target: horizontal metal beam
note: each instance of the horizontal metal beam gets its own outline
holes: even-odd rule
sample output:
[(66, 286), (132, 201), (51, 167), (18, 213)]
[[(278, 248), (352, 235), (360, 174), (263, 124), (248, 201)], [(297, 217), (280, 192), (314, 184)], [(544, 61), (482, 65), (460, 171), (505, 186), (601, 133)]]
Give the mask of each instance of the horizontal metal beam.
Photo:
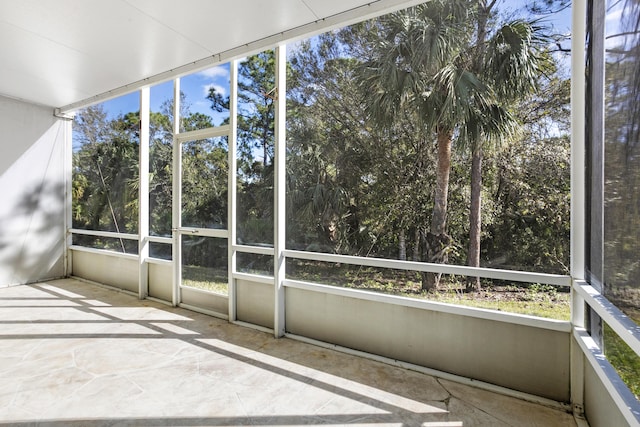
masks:
[(254, 246), (244, 245), (234, 245), (233, 248), (234, 251), (245, 253), (261, 255), (269, 255), (273, 256), (275, 252), (273, 247)]
[(403, 270), (449, 274), (474, 277), (481, 277), (499, 280), (507, 280), (530, 283), (536, 283), (560, 286), (571, 287), (571, 276), (498, 269), (482, 268), (454, 265), (406, 261), (367, 257), (361, 257), (303, 251), (285, 250), (285, 256), (293, 258), (325, 262), (330, 262), (346, 264)]
[(201, 236), (227, 239), (229, 236), (229, 231), (225, 229), (211, 229), (207, 228), (185, 227), (181, 227), (177, 230), (180, 234), (185, 235)]
[(121, 258), (125, 259), (138, 260), (138, 254), (133, 254), (118, 252), (112, 250), (106, 249), (93, 248), (89, 247), (74, 245), (72, 245), (68, 248), (73, 251), (83, 252), (90, 253), (107, 256)]
[(575, 281), (574, 288), (583, 299), (613, 330), (640, 358), (640, 327), (605, 297), (598, 292), (595, 288), (584, 281)]
[(123, 233), (103, 231), (91, 230), (77, 229), (71, 228), (73, 229), (69, 229), (69, 233), (81, 235), (93, 236), (98, 237), (103, 237), (121, 239), (134, 240), (138, 241), (138, 235), (136, 234)]
[(265, 284), (273, 286), (274, 284), (274, 276), (268, 276), (252, 274), (247, 273), (235, 272), (233, 274), (233, 278), (236, 279)]
[(170, 237), (153, 236), (149, 236), (145, 239), (149, 242), (159, 243), (164, 244), (172, 244), (174, 240)]
[(225, 136), (229, 136), (231, 128), (228, 124), (223, 126), (212, 127), (185, 132), (179, 133), (175, 135), (175, 139), (180, 143), (184, 143), (190, 141), (194, 141), (212, 138)]

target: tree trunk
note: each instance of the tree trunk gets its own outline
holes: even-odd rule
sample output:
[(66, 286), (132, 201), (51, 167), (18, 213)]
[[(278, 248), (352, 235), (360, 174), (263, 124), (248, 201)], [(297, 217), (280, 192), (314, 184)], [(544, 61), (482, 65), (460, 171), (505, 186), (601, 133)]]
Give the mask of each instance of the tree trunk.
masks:
[(265, 135), (263, 142), (263, 176), (266, 176), (266, 170), (268, 163), (268, 146), (267, 141)]
[[(472, 158), (471, 183), (471, 202), (469, 219), (470, 223), (468, 261), (468, 265), (474, 267), (480, 267), (481, 219), (482, 168), (483, 153), (481, 140), (477, 140), (473, 149)], [(487, 24), (493, 8), (496, 2), (488, 2), (485, 0), (480, 0), (478, 6), (477, 37), (473, 70), (479, 75), (482, 71), (486, 50)], [(481, 282), (479, 277), (467, 277), (466, 289), (468, 292), (481, 290)]]
[(434, 198), (434, 208), (432, 216), (431, 233), (438, 235), (445, 233), (446, 225), (446, 220), (448, 197), (448, 189), (450, 172), (451, 156), (451, 149), (453, 134), (452, 129), (439, 129), (437, 136), (437, 159), (436, 182), (436, 186)]
[[(480, 267), (480, 261), (481, 223), (481, 211), (482, 171), (483, 151), (481, 147), (474, 148), (472, 159), (471, 184), (470, 230), (469, 248), (468, 257), (468, 265), (472, 267)], [(467, 277), (467, 291), (479, 291), (481, 288), (480, 277)]]
[(414, 231), (414, 244), (413, 248), (412, 261), (416, 262), (420, 261), (420, 231), (418, 227), (416, 227)]
[[(441, 238), (436, 240), (443, 241), (449, 237), (445, 234), (449, 181), (451, 157), (451, 149), (453, 134), (452, 129), (443, 128), (439, 128), (437, 134), (437, 154), (436, 187), (434, 197), (434, 206), (431, 225), (431, 234)], [(437, 288), (440, 280), (440, 275), (435, 273), (427, 273), (423, 275), (422, 285), (422, 289), (429, 291)], [(426, 253), (443, 253), (441, 248), (432, 248), (428, 247)], [(427, 259), (426, 262), (442, 262), (442, 259)]]
[(406, 237), (404, 228), (401, 228), (399, 232), (398, 241), (399, 239), (399, 254), (398, 259), (401, 260), (406, 261), (407, 258), (406, 253)]

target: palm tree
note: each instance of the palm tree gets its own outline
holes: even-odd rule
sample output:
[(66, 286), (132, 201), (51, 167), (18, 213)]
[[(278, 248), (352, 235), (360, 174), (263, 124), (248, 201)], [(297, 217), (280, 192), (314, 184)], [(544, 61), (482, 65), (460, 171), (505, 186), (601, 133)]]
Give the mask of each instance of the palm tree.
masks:
[[(406, 109), (418, 112), (424, 126), (435, 133), (437, 144), (437, 165), (433, 212), (429, 231), (425, 237), (427, 262), (445, 262), (450, 239), (446, 232), (447, 199), (452, 143), (454, 139), (472, 152), (472, 200), (470, 214), (471, 228), (469, 265), (479, 266), (480, 222), (483, 154), (490, 142), (497, 142), (510, 136), (516, 128), (517, 122), (509, 110), (509, 102), (533, 90), (545, 58), (540, 52), (542, 38), (538, 36), (540, 28), (523, 21), (508, 22), (489, 38), (488, 23), (497, 0), (433, 0), (424, 4), (380, 18), (374, 29), (380, 34), (372, 50), (372, 58), (363, 65), (364, 84), (367, 91), (369, 111), (379, 125), (388, 126)], [(438, 287), (438, 275), (428, 274), (423, 277), (423, 289), (428, 290)], [(479, 287), (479, 278), (474, 285)]]
[[(482, 186), (482, 165), (485, 150), (499, 145), (506, 139), (512, 137), (518, 126), (518, 122), (509, 110), (514, 101), (530, 94), (537, 89), (539, 78), (550, 63), (545, 47), (546, 41), (542, 34), (543, 28), (532, 22), (517, 20), (505, 23), (490, 38), (487, 29), (487, 23), (492, 14), (496, 1), (479, 0), (476, 37), (471, 68), (486, 87), (478, 97), (478, 103), (472, 105), (468, 121), (463, 124), (464, 133), (472, 153), (470, 223), (468, 266), (479, 267), (480, 261)], [(467, 290), (481, 290), (480, 277), (468, 278)]]
[[(406, 110), (418, 112), (424, 128), (435, 133), (437, 149), (436, 185), (434, 191), (434, 205), (429, 232), (425, 235), (427, 262), (443, 262), (450, 239), (446, 232), (447, 206), (452, 144), (456, 127), (466, 114), (465, 108), (460, 100), (467, 98), (469, 93), (480, 89), (480, 83), (461, 66), (465, 60), (462, 54), (470, 42), (471, 26), (470, 0), (433, 0), (424, 4), (385, 16), (371, 29), (379, 35), (373, 46), (371, 59), (363, 64), (363, 86), (368, 96), (367, 104), (369, 112), (378, 124), (390, 127), (395, 119)], [(430, 273), (423, 276), (423, 289), (429, 290), (437, 287), (439, 276)]]

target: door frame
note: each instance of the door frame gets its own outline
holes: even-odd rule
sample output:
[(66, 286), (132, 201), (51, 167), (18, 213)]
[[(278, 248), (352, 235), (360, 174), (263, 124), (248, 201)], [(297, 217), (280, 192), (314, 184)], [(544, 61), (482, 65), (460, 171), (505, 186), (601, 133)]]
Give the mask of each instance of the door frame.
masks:
[[(222, 313), (217, 310), (206, 307), (191, 307), (219, 317), (235, 320), (236, 307), (235, 290), (233, 276), (236, 264), (236, 232), (235, 219), (236, 215), (237, 125), (237, 60), (230, 61), (230, 115), (229, 124), (180, 133), (180, 78), (174, 79), (173, 131), (172, 216), (172, 265), (173, 269), (172, 286), (172, 306), (184, 305), (182, 288), (182, 239), (183, 235), (208, 237), (226, 239), (228, 250), (228, 303), (227, 314)], [(190, 141), (227, 136), (228, 152), (228, 166), (227, 189), (228, 196), (227, 213), (227, 229), (216, 229), (196, 227), (187, 227), (182, 225), (182, 186), (183, 166), (182, 145)], [(212, 292), (196, 290), (214, 296), (225, 297)]]

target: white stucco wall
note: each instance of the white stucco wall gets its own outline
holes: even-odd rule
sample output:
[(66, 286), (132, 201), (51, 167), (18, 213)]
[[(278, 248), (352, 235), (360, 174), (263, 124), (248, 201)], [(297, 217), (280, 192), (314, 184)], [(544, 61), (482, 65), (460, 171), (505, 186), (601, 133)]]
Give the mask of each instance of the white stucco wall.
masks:
[(33, 105), (0, 96), (0, 286), (27, 283), (64, 276), (65, 208), (65, 134), (67, 127), (65, 121), (53, 117), (53, 109)]

